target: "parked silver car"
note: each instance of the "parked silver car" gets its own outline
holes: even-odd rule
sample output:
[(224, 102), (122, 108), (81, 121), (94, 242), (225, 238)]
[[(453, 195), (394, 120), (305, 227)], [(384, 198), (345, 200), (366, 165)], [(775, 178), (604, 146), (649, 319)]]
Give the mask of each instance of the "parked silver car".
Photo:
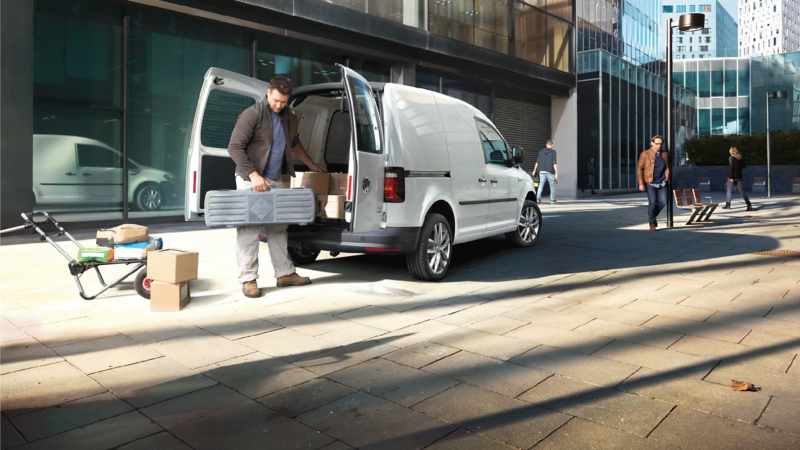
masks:
[[(33, 190), (37, 204), (61, 205), (70, 204), (119, 204), (122, 200), (122, 154), (117, 150), (97, 140), (76, 136), (52, 135), (33, 135)], [(175, 175), (165, 171), (142, 165), (128, 158), (128, 200), (130, 205), (142, 211), (150, 211), (159, 210), (168, 199), (177, 195)]]

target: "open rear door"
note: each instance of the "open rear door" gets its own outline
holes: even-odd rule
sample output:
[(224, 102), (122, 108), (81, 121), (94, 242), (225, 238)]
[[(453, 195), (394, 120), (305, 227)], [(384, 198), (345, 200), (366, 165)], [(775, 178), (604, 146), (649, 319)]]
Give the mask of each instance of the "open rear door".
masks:
[(379, 231), (382, 220), (385, 167), (385, 153), (380, 113), (371, 87), (365, 79), (355, 72), (339, 64), (349, 105), (351, 125), (351, 159), (349, 173), (350, 186), (348, 192), (348, 199), (352, 206), (351, 232)]
[(200, 220), (203, 213), (205, 193), (210, 190), (227, 189), (235, 189), (234, 171), (236, 166), (227, 151), (228, 144), (239, 115), (246, 109), (267, 96), (268, 83), (246, 76), (218, 68), (211, 68), (206, 74), (198, 102), (191, 137), (187, 164), (185, 216), (186, 220)]

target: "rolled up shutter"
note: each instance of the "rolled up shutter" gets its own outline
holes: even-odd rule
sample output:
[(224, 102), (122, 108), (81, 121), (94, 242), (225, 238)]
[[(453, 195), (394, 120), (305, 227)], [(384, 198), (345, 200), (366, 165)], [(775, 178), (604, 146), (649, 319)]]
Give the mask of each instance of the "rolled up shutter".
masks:
[(494, 94), (493, 122), (511, 147), (518, 146), (525, 148), (525, 157), (522, 166), (528, 173), (533, 170), (539, 150), (545, 147), (546, 141), (551, 138), (551, 100), (549, 96), (532, 92), (504, 86), (496, 86)]

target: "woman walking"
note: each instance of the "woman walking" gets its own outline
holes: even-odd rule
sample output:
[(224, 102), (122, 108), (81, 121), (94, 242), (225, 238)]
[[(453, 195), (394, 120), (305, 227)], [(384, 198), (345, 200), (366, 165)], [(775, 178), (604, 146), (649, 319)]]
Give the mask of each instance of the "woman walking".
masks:
[(727, 182), (727, 200), (725, 205), (721, 209), (731, 209), (731, 192), (733, 186), (735, 183), (747, 206), (747, 211), (752, 211), (752, 206), (743, 188), (742, 175), (742, 169), (746, 167), (741, 154), (736, 147), (730, 147), (729, 168), (729, 176)]

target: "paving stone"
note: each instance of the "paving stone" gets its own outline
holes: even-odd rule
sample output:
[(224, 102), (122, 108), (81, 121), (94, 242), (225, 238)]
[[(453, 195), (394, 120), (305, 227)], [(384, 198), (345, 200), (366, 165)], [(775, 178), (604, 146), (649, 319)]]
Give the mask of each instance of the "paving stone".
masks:
[(349, 450), (354, 448), (350, 446), (341, 442), (342, 441), (334, 441), (334, 442), (323, 447), (319, 450)]
[(41, 366), (5, 374), (0, 377), (0, 401), (4, 415), (10, 418), (66, 402), (106, 392), (105, 388), (65, 361), (45, 366)]
[(681, 338), (682, 334), (667, 331), (657, 330), (640, 326), (636, 326), (600, 319), (596, 319), (575, 329), (575, 331), (579, 332), (608, 337), (655, 347), (667, 348)]
[[(4, 318), (8, 313), (8, 311), (3, 310), (3, 317), (0, 321), (0, 342), (4, 343), (22, 339), (30, 338), (30, 336), (26, 333), (21, 330), (16, 326)], [(23, 309), (25, 308), (16, 308), (11, 310), (11, 311)]]
[(356, 392), (354, 389), (324, 378), (318, 378), (299, 385), (277, 392), (259, 399), (259, 402), (272, 409), (292, 418), (311, 410), (315, 409)]
[(428, 450), (510, 450), (512, 447), (507, 446), (497, 441), (482, 436), (478, 433), (471, 432), (465, 429), (460, 428), (425, 449)]
[(124, 335), (118, 334), (113, 336), (56, 347), (58, 354), (85, 373), (89, 374), (116, 367), (128, 365), (151, 359), (163, 357), (158, 352), (143, 346)]
[(781, 449), (800, 448), (800, 436), (775, 431), (731, 419), (725, 418), (679, 406), (660, 424), (649, 438), (687, 449), (718, 449), (722, 450), (768, 448)]
[(612, 308), (590, 304), (580, 304), (565, 310), (565, 312), (602, 319), (609, 321), (633, 325), (640, 325), (653, 317), (654, 314), (616, 308)]
[(166, 317), (156, 319), (121, 325), (115, 327), (119, 332), (144, 345), (150, 344), (164, 340), (168, 340), (178, 337), (183, 337), (187, 338), (193, 336), (204, 335), (206, 332), (194, 326), (173, 318)]
[(206, 416), (172, 428), (170, 432), (185, 443), (198, 450), (227, 448), (236, 449), (266, 449), (275, 450), (300, 448), (314, 450), (331, 443), (333, 439), (306, 426), (254, 402), (250, 402), (220, 410)]
[(356, 323), (353, 323), (345, 328), (315, 336), (318, 338), (332, 343), (338, 345), (348, 345), (385, 334), (386, 331), (376, 328)]
[(674, 404), (683, 405), (703, 411), (752, 423), (756, 420), (769, 400), (769, 396), (762, 393), (748, 393), (744, 395), (740, 392), (733, 391), (730, 387), (688, 377), (675, 376), (671, 374), (644, 368), (618, 386), (618, 389), (638, 394), (645, 397), (650, 397)]
[(332, 380), (407, 407), (413, 405), (457, 384), (459, 382), (423, 371), (398, 364), (378, 358), (345, 369), (334, 373), (328, 376)]
[(409, 367), (420, 368), (450, 355), (459, 351), (458, 349), (429, 342), (422, 342), (390, 353), (383, 356), (383, 358)]
[(773, 397), (762, 416), (758, 421), (758, 425), (798, 435), (800, 435), (800, 400), (778, 397)]
[(454, 326), (434, 321), (427, 321), (380, 336), (375, 340), (400, 348), (407, 347), (422, 342), (431, 340), (436, 336), (450, 332), (459, 328)]
[(761, 390), (764, 394), (790, 398), (796, 400), (800, 400), (800, 391), (797, 387), (800, 380), (798, 376), (775, 371), (760, 367), (747, 365), (740, 362), (734, 362), (724, 361), (713, 370), (704, 380), (721, 384), (730, 384), (732, 380), (743, 381), (752, 383)]
[(785, 372), (792, 363), (796, 355), (788, 352), (782, 352), (770, 353), (761, 355), (756, 348), (738, 344), (695, 336), (686, 335), (669, 348), (671, 350), (706, 357), (724, 360), (740, 361), (745, 364), (758, 366), (781, 372)]
[(692, 335), (697, 336), (734, 343), (740, 342), (750, 331), (749, 329), (729, 326), (725, 326), (668, 316), (659, 315), (642, 325), (646, 327), (670, 331), (675, 333)]
[(302, 312), (297, 312), (287, 313), (270, 317), (269, 320), (280, 325), (311, 336), (316, 336), (340, 330), (352, 325), (353, 322), (326, 314), (300, 311)]
[(501, 336), (470, 329), (462, 328), (448, 333), (437, 336), (431, 339), (433, 342), (502, 360), (507, 360), (519, 355), (536, 346), (535, 344), (511, 337)]
[(0, 348), (0, 373), (4, 374), (17, 371), (55, 363), (64, 360), (54, 352), (34, 339), (29, 337), (5, 343)]
[(171, 428), (181, 424), (207, 415), (221, 409), (249, 402), (248, 398), (223, 385), (216, 385), (140, 409), (140, 412), (144, 414), (160, 425), (165, 428)]
[(458, 312), (440, 317), (436, 319), (437, 321), (457, 326), (466, 326), (475, 322), (491, 317), (497, 316), (503, 313), (503, 309), (493, 307), (489, 304), (483, 304), (458, 311)]
[(577, 352), (589, 354), (606, 345), (614, 339), (552, 327), (535, 323), (533, 323), (507, 333), (506, 336), (540, 344), (566, 349)]
[(281, 329), (275, 331), (245, 338), (236, 341), (238, 344), (246, 346), (259, 351), (268, 355), (276, 357), (288, 362), (296, 361), (321, 352), (337, 347), (335, 344), (288, 329)]
[(552, 297), (548, 297), (532, 302), (535, 307), (552, 311), (561, 311), (581, 303), (577, 300), (567, 299), (560, 296), (572, 293), (572, 291), (567, 291), (566, 293), (558, 294)]
[(468, 328), (475, 329), (494, 334), (501, 335), (510, 331), (528, 324), (528, 322), (509, 318), (501, 316), (497, 316), (479, 321), (468, 325)]
[(399, 313), (383, 308), (371, 306), (348, 312), (338, 315), (339, 318), (348, 320), (376, 328), (388, 331), (393, 331), (408, 327), (424, 321), (424, 318), (411, 314), (405, 314)]
[(181, 315), (176, 318), (180, 320), (230, 340), (234, 340), (275, 330), (281, 327), (279, 325), (238, 312), (228, 310), (222, 311), (205, 312)]
[(25, 440), (11, 424), (5, 416), (0, 416), (0, 449), (4, 450), (14, 448), (26, 443)]
[(563, 312), (551, 311), (530, 305), (514, 309), (502, 314), (503, 316), (519, 320), (566, 329), (573, 329), (594, 319), (592, 316), (585, 316)]
[(189, 339), (181, 337), (149, 344), (150, 348), (190, 368), (195, 368), (253, 353), (253, 349), (240, 344), (210, 333), (206, 333), (203, 335), (193, 336)]
[(704, 377), (716, 364), (719, 360), (696, 356), (669, 350), (656, 348), (623, 341), (615, 341), (592, 354), (594, 356), (609, 359), (633, 365), (637, 365), (664, 371), (674, 371), (683, 376)]
[[(772, 351), (796, 353), (800, 353), (800, 341), (797, 337), (789, 336), (782, 334), (769, 333), (765, 331), (753, 330), (744, 338), (740, 344), (756, 348), (762, 351)], [(775, 331), (781, 332), (785, 330), (776, 328)]]
[(362, 449), (421, 449), (454, 430), (454, 426), (362, 392), (358, 392), (300, 416), (298, 420), (316, 429), (325, 430), (325, 433), (351, 446)]
[(102, 327), (90, 319), (83, 317), (65, 321), (47, 324), (30, 326), (23, 328), (23, 331), (50, 348), (111, 336), (117, 334), (117, 331)]
[(623, 307), (626, 309), (659, 315), (664, 315), (699, 321), (703, 321), (712, 315), (716, 311), (680, 305), (674, 305), (644, 300), (637, 300)]
[(128, 413), (93, 423), (84, 427), (75, 429), (34, 442), (19, 448), (24, 450), (78, 448), (82, 450), (101, 450), (118, 447), (123, 444), (157, 433), (163, 429), (148, 419), (137, 411), (133, 411)]
[(548, 379), (521, 395), (519, 399), (552, 409), (641, 436), (646, 437), (670, 411), (674, 405), (667, 403), (612, 389), (597, 386), (557, 375)]
[(19, 416), (14, 417), (10, 419), (16, 428), (29, 442), (38, 440), (128, 412), (133, 408), (110, 392), (99, 394), (67, 402)]
[(590, 421), (579, 418), (574, 418), (534, 447), (538, 450), (582, 449), (589, 450), (626, 450), (630, 449), (653, 450), (670, 450), (675, 448), (666, 444), (622, 431)]
[(614, 387), (635, 372), (639, 367), (628, 364), (553, 347), (545, 346), (540, 346), (510, 361), (514, 363), (556, 373), (603, 386)]
[(270, 357), (261, 353), (254, 353), (216, 363), (198, 369), (202, 374), (223, 384), (252, 399), (256, 399), (292, 386), (303, 383), (316, 377), (313, 373), (276, 358)]
[(167, 358), (160, 358), (92, 374), (92, 377), (134, 407), (140, 408), (207, 387), (217, 383)]
[(481, 387), (506, 396), (515, 397), (541, 382), (552, 375), (552, 373), (518, 365), (504, 362), (494, 359), (462, 351), (425, 367), (424, 370)]
[(396, 350), (398, 348), (392, 346), (373, 341), (365, 341), (342, 347), (295, 362), (294, 364), (321, 376), (349, 367)]
[(458, 425), (469, 430), (518, 448), (530, 448), (569, 420), (570, 416), (464, 384), (461, 384), (419, 404), (413, 408), (426, 414)]
[(191, 448), (165, 431), (130, 443), (117, 448), (117, 450), (150, 450), (154, 449), (163, 450), (191, 450)]

